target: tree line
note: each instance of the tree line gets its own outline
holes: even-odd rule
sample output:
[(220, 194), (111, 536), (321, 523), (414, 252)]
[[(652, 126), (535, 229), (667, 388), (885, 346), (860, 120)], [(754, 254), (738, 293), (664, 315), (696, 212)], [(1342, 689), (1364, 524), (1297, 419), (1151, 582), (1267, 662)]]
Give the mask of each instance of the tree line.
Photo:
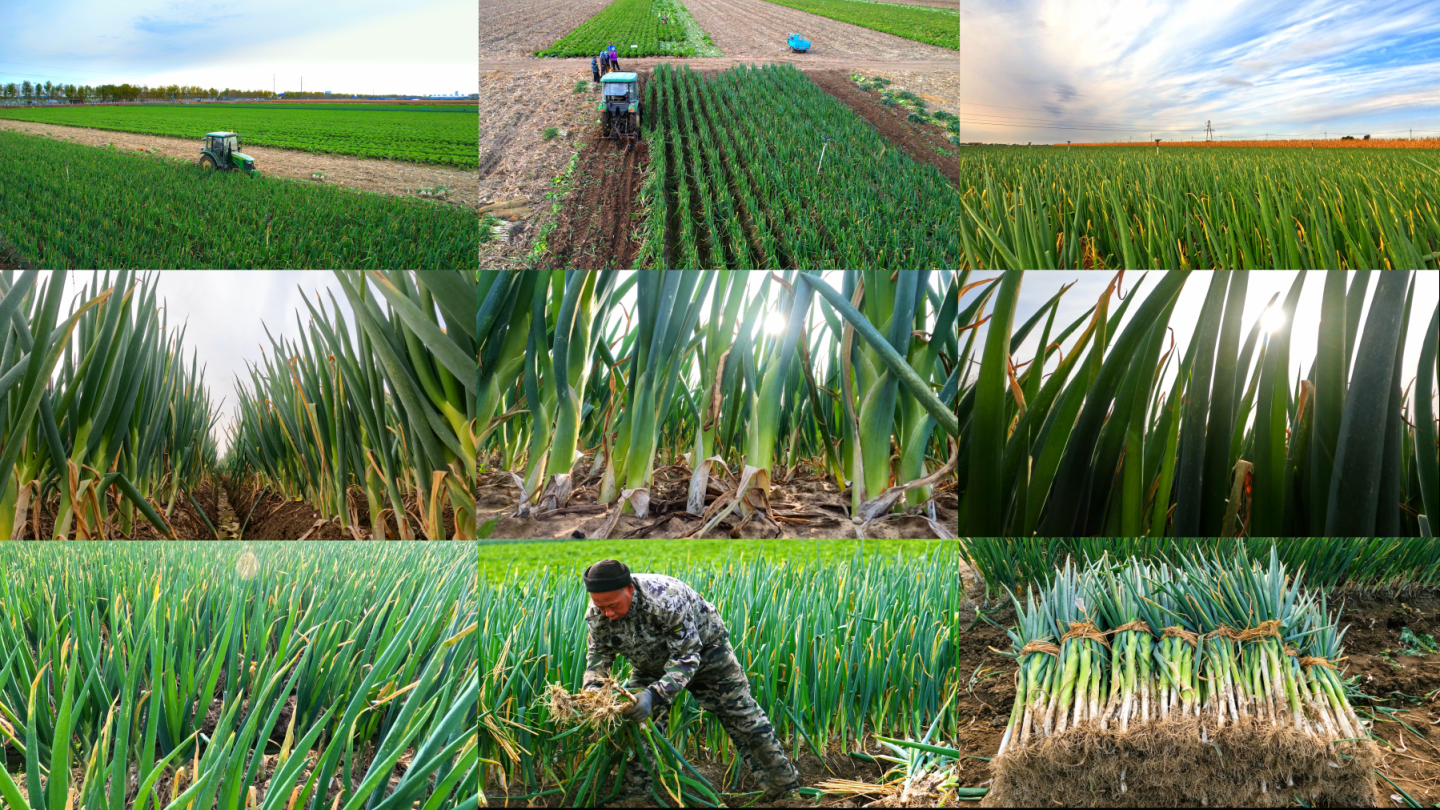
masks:
[(273, 91), (206, 88), (195, 86), (170, 85), (154, 87), (125, 83), (94, 86), (47, 82), (33, 82), (27, 80), (18, 84), (13, 82), (0, 86), (0, 98), (27, 101), (60, 101), (81, 103), (89, 101), (184, 100), (229, 98), (276, 98), (278, 94)]

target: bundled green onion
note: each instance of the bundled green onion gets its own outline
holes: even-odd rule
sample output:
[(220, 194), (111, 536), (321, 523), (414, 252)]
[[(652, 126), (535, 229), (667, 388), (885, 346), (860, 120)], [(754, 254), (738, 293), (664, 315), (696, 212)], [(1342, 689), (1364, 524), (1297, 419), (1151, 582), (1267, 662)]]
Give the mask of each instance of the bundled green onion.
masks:
[(1071, 560), (1047, 588), (1017, 604), (1017, 627), (1009, 632), (1017, 665), (1017, 698), (999, 753), (1023, 748), (1087, 723), (1100, 732), (1129, 730), (1138, 725), (1185, 718), (1199, 719), (1201, 731), (1252, 721), (1277, 727), (1291, 727), (1325, 744), (1367, 737), (1367, 731), (1349, 704), (1337, 668), (1343, 659), (1342, 638), (1323, 595), (1306, 594), (1299, 572), (1291, 579), (1272, 548), (1268, 566), (1255, 565), (1242, 552), (1229, 563), (1189, 559), (1178, 567), (1135, 560), (1117, 566), (1107, 556), (1081, 570)]

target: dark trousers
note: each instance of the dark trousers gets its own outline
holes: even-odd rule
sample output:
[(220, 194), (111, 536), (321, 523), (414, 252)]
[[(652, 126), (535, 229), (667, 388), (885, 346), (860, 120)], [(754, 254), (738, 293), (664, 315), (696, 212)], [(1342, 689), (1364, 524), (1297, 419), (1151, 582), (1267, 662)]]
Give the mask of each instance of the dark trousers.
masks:
[(600, 73), (597, 68), (596, 70), (592, 70), (593, 80), (595, 83), (599, 83), (601, 78)]

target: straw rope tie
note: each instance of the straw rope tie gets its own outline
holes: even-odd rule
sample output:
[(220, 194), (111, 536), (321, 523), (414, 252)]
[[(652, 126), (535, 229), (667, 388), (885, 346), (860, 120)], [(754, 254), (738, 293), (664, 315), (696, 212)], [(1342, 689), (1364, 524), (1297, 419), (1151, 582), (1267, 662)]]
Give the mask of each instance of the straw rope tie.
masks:
[(1245, 629), (1238, 634), (1235, 638), (1241, 643), (1269, 637), (1282, 637), (1279, 631), (1280, 623), (1278, 620), (1270, 620), (1262, 623), (1257, 627)]
[(1199, 635), (1195, 633), (1178, 626), (1171, 626), (1164, 628), (1161, 639), (1173, 637), (1178, 638), (1193, 646), (1198, 646), (1200, 640)]
[[(1299, 662), (1302, 667), (1308, 669), (1317, 666), (1325, 667), (1333, 670), (1337, 669), (1336, 664), (1324, 658), (1323, 657), (1301, 657)], [(1342, 658), (1340, 661), (1346, 660)]]
[(1147, 622), (1138, 620), (1128, 623), (1108, 632), (1107, 635), (1112, 634), (1117, 634), (1128, 631), (1134, 631), (1150, 634), (1154, 633)]
[(1073, 639), (1090, 639), (1098, 642), (1107, 648), (1111, 646), (1104, 635), (1092, 622), (1069, 622), (1070, 630), (1061, 638), (1061, 643)]
[(1060, 647), (1046, 641), (1030, 641), (1020, 652), (1021, 657), (1035, 652), (1049, 654), (1058, 658), (1061, 652)]

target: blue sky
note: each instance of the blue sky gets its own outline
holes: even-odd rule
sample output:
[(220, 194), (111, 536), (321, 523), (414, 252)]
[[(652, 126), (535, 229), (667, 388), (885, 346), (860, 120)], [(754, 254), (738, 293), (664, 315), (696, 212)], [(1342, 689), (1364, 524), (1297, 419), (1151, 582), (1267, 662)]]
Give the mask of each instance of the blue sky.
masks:
[(1355, 136), (1406, 137), (1405, 130), (1440, 138), (1440, 4), (1431, 0), (1287, 0), (1279, 3), (1250, 0), (961, 0), (962, 140), (996, 143), (1048, 143), (1203, 138), (1207, 119), (1226, 138)]
[(106, 83), (177, 84), (271, 90), (273, 81), (280, 91), (300, 89), (302, 75), (305, 90), (362, 93), (474, 93), (477, 87), (478, 25), (476, 6), (471, 0), (433, 0), (403, 4), (382, 0), (226, 0), (222, 2), (162, 0), (0, 0), (0, 83), (31, 81), (97, 85)]

